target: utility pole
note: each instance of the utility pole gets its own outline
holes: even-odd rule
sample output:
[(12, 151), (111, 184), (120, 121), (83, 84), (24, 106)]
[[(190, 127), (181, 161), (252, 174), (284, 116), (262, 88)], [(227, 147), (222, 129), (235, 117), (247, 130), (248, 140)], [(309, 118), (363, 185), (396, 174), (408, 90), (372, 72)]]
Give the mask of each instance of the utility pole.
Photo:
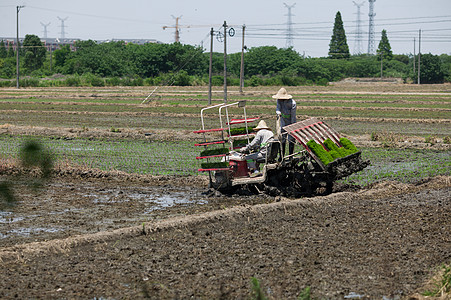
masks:
[(224, 29), (224, 103), (227, 103), (227, 42), (226, 44), (227, 36), (227, 24), (225, 20), (223, 25)]
[(47, 28), (51, 23), (50, 22), (47, 24), (45, 24), (41, 22), (40, 23), (44, 28), (44, 32), (43, 30), (44, 36), (43, 36), (46, 40), (47, 38), (47, 31), (48, 33)]
[(20, 72), (19, 67), (19, 44), (20, 46), (19, 39), (19, 13), (20, 9), (26, 7), (24, 6), (16, 6), (16, 20), (17, 22), (16, 27), (17, 31), (16, 40), (16, 87), (18, 90), (20, 86), (19, 83)]
[(382, 50), (380, 56), (381, 54), (381, 80), (383, 77), (383, 53)]
[(365, 5), (364, 4), (364, 2), (363, 2), (359, 4), (354, 1), (353, 2), (354, 4), (357, 8), (357, 12), (356, 31), (356, 37), (355, 41), (354, 54), (358, 55), (362, 54), (362, 39), (361, 20), (361, 6)]
[(175, 41), (176, 43), (180, 42), (180, 31), (179, 20), (180, 20), (182, 16), (176, 17), (172, 15), (171, 15), (175, 20), (176, 21), (175, 26), (163, 26), (163, 30), (167, 29), (168, 28), (175, 28)]
[(297, 4), (295, 3), (291, 5), (287, 5), (285, 2), (284, 4), (285, 6), (288, 10), (288, 14), (285, 16), (288, 16), (287, 27), (287, 34), (286, 47), (288, 48), (293, 46), (293, 35), (292, 20), (292, 16), (291, 9)]
[(212, 60), (213, 46), (213, 42), (214, 30), (215, 29), (211, 28), (210, 33), (210, 50), (209, 69), (209, 87), (208, 100), (208, 104), (211, 105), (212, 95)]
[(374, 18), (376, 15), (374, 12), (374, 2), (377, 0), (368, 0), (369, 2), (369, 27), (368, 46), (368, 54), (374, 54), (375, 45), (374, 36)]
[(65, 29), (63, 28), (68, 27), (64, 25), (64, 22), (69, 18), (67, 17), (63, 19), (58, 16), (58, 18), (61, 22), (61, 26), (60, 24), (61, 30), (61, 40), (65, 39)]
[(413, 41), (414, 43), (413, 58), (413, 74), (415, 75), (413, 75), (415, 78), (416, 68), (416, 48), (415, 50), (416, 46), (416, 39), (415, 36)]
[(246, 26), (244, 24), (242, 27), (242, 48), (241, 57), (240, 76), (240, 93), (243, 93), (244, 81), (244, 51), (246, 48), (245, 44), (244, 46), (245, 30)]
[(53, 54), (53, 40), (50, 45), (50, 72), (52, 72), (52, 68), (53, 64), (52, 60)]
[(418, 49), (419, 47), (418, 60), (418, 82), (419, 86), (421, 84), (420, 81), (420, 75), (421, 63), (420, 65), (421, 57), (421, 28), (419, 31), (419, 45)]

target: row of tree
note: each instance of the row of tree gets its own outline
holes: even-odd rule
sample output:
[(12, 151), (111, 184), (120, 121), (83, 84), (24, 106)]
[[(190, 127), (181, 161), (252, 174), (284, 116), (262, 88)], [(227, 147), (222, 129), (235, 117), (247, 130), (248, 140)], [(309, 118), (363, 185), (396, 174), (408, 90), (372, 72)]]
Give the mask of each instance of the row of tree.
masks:
[[(329, 46), (329, 58), (336, 59), (346, 59), (351, 57), (344, 28), (342, 18), (340, 12), (337, 12), (335, 19), (334, 25), (333, 32)], [(378, 59), (386, 59), (390, 60), (393, 58), (393, 54), (386, 30), (384, 29), (381, 34), (381, 39), (377, 51), (377, 55), (382, 57)]]
[[(75, 75), (90, 74), (105, 78), (140, 78), (144, 79), (162, 77), (166, 74), (182, 74), (186, 77), (180, 84), (204, 84), (208, 82), (210, 54), (200, 47), (178, 43), (168, 44), (157, 44), (151, 43), (143, 45), (127, 44), (123, 42), (97, 43), (91, 40), (76, 42), (73, 49), (68, 45), (49, 53), (36, 35), (27, 35), (19, 51), (21, 74), (39, 78), (56, 74)], [(275, 84), (296, 85), (312, 83), (323, 84), (349, 77), (400, 77), (407, 81), (415, 82), (418, 77), (414, 65), (414, 57), (410, 55), (392, 55), (385, 32), (379, 46), (384, 55), (364, 55), (352, 56), (342, 48), (338, 33), (334, 32), (330, 46), (329, 57), (323, 58), (304, 57), (291, 48), (278, 48), (274, 46), (251, 47), (244, 55), (244, 72), (247, 85)], [(451, 56), (445, 54), (438, 56), (430, 54), (421, 54), (421, 83), (439, 83), (451, 80)], [(16, 61), (15, 52), (10, 46), (8, 50), (3, 41), (0, 41), (0, 78), (15, 79), (16, 71)], [(228, 71), (232, 84), (240, 75), (241, 53), (234, 53), (227, 56)], [(223, 72), (223, 53), (213, 53), (212, 66), (213, 74), (220, 76)]]

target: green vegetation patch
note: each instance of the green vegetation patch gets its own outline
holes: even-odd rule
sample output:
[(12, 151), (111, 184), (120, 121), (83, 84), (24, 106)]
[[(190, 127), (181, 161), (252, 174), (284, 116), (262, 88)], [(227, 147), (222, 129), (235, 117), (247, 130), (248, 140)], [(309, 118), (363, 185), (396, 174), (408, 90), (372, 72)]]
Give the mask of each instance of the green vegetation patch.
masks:
[[(198, 169), (200, 165), (200, 161), (195, 158), (199, 153), (199, 149), (193, 146), (192, 141), (179, 141), (175, 142), (163, 141), (154, 141), (123, 139), (98, 139), (80, 138), (68, 139), (56, 137), (41, 137), (40, 140), (43, 146), (49, 149), (54, 157), (56, 163), (61, 162), (65, 165), (70, 165), (78, 167), (99, 169), (105, 171), (121, 171), (132, 174), (169, 175), (199, 175)], [(30, 137), (24, 136), (18, 136), (0, 135), (0, 157), (18, 159), (19, 155), (18, 148)]]
[(338, 158), (347, 156), (355, 152), (356, 151), (352, 151), (344, 147), (339, 147), (329, 138), (325, 140), (324, 143), (329, 152), (334, 158)]
[(253, 131), (253, 127), (247, 127), (249, 128), (243, 127), (240, 127), (236, 128), (232, 128), (230, 129), (230, 133), (232, 136), (236, 135), (240, 135), (250, 133), (254, 132)]
[[(348, 146), (339, 147), (329, 138), (324, 141), (324, 145), (326, 149), (322, 146), (317, 143), (313, 140), (311, 140), (306, 144), (320, 160), (326, 165), (335, 160), (339, 158), (345, 157), (349, 155), (358, 151), (357, 149), (349, 140), (345, 139), (342, 141)], [(341, 138), (339, 142), (342, 142)]]
[(362, 159), (371, 161), (371, 165), (359, 172), (351, 175), (339, 181), (343, 183), (362, 186), (366, 186), (384, 180), (392, 180), (407, 183), (416, 183), (421, 182), (425, 179), (441, 175), (447, 176), (451, 176), (451, 151), (436, 151), (429, 149), (407, 149), (385, 148), (362, 148)]
[(229, 153), (229, 149), (227, 148), (217, 148), (215, 149), (209, 149), (203, 150), (200, 154), (201, 157), (208, 156), (216, 155), (227, 154)]
[(358, 149), (356, 147), (349, 139), (343, 137), (339, 139), (340, 142), (346, 150), (348, 150), (352, 153), (358, 152)]
[(451, 264), (446, 265), (445, 263), (443, 266), (442, 264), (442, 273), (437, 280), (435, 278), (434, 287), (432, 290), (427, 291), (423, 293), (424, 296), (437, 297), (443, 296), (445, 294), (449, 294), (451, 291)]
[(321, 145), (317, 143), (313, 140), (311, 140), (306, 144), (321, 161), (324, 165), (326, 165), (333, 161), (334, 159), (329, 152), (326, 151)]
[(228, 168), (229, 167), (229, 163), (227, 162), (208, 162), (206, 163), (201, 163), (201, 168), (206, 169), (224, 168)]

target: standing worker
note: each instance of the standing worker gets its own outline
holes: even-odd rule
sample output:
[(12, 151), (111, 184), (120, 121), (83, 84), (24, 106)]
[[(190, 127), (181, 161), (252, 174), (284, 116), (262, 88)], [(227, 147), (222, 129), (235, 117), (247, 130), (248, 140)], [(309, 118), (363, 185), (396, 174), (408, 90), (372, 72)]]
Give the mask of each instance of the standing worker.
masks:
[[(272, 96), (272, 98), (277, 99), (277, 108), (276, 106), (277, 122), (281, 130), (285, 126), (296, 123), (296, 104), (291, 95), (288, 94), (285, 88), (281, 88), (277, 93), (277, 94)], [(282, 156), (286, 155), (285, 154), (285, 150), (287, 137), (287, 134), (283, 129), (281, 133), (282, 152)], [(289, 148), (289, 153), (290, 155), (294, 153), (294, 148), (295, 142), (293, 136), (288, 136)]]

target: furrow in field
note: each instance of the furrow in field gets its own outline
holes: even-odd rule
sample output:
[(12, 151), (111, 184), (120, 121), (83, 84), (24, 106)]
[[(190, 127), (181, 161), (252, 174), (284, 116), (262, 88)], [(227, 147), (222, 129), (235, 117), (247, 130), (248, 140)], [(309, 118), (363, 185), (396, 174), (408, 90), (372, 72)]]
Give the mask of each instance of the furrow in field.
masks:
[[(42, 104), (75, 105), (112, 105), (145, 106), (158, 104), (167, 105), (197, 105), (208, 106), (208, 99), (202, 98), (195, 98), (159, 99), (155, 101), (151, 101), (145, 104), (142, 104), (141, 98), (131, 97), (127, 98), (121, 97), (60, 97), (49, 97), (36, 97), (32, 100), (21, 97), (1, 97), (0, 102), (4, 104)], [(449, 98), (431, 98), (418, 100), (414, 99), (407, 100), (405, 99), (355, 99), (351, 100), (347, 99), (328, 99), (316, 98), (318, 99), (307, 98), (295, 99), (298, 104), (308, 103), (341, 104), (347, 103), (370, 105), (368, 104), (391, 105), (406, 105), (410, 106), (421, 105), (438, 105), (449, 106), (451, 103), (451, 97)], [(269, 105), (273, 106), (275, 102), (273, 100), (257, 99), (248, 99), (248, 105)], [(212, 99), (212, 105), (221, 103), (222, 99)], [(439, 100), (447, 100), (445, 101), (437, 101)], [(232, 99), (231, 102), (236, 101)]]
[[(95, 116), (95, 115), (118, 116), (132, 116), (155, 117), (166, 117), (174, 119), (181, 118), (198, 118), (200, 116), (187, 113), (156, 112), (100, 112), (78, 111), (56, 111), (54, 110), (45, 112), (32, 110), (0, 110), (0, 114), (13, 113), (21, 115), (29, 113), (37, 114), (68, 115), (90, 115)], [(451, 119), (437, 118), (439, 119), (425, 118), (401, 118), (379, 117), (368, 117), (326, 116), (322, 116), (319, 118), (326, 120), (340, 119), (341, 120), (377, 122), (384, 122), (388, 121), (392, 122), (411, 123), (432, 123), (451, 124)], [(274, 114), (261, 113), (259, 114), (255, 114), (263, 118), (274, 118)], [(234, 114), (230, 114), (229, 118), (240, 118), (242, 115)], [(218, 116), (204, 116), (208, 119), (218, 119)], [(298, 114), (298, 118), (307, 117), (309, 116)]]
[[(191, 109), (195, 108), (199, 109), (205, 106), (198, 104), (180, 104), (170, 105), (157, 102), (147, 105), (120, 103), (122, 104), (100, 103), (95, 103), (55, 102), (21, 102), (17, 103), (13, 102), (0, 102), (0, 108), (3, 108), (2, 111), (8, 111), (11, 106), (11, 110), (26, 110), (30, 111), (37, 110), (45, 111), (50, 110), (54, 110), (53, 106), (67, 106), (66, 110), (68, 111), (73, 110), (98, 111), (97, 108), (101, 107), (105, 108), (105, 112), (112, 111), (129, 110), (134, 110), (138, 109), (147, 110), (157, 107), (170, 110), (187, 108)], [(405, 111), (416, 112), (420, 111), (439, 112), (443, 113), (450, 112), (451, 108), (439, 107), (424, 107), (384, 106), (351, 106), (329, 105), (319, 106), (321, 105), (298, 105), (297, 110), (339, 110), (343, 111), (350, 110), (363, 111), (367, 110), (376, 111)], [(260, 104), (247, 106), (252, 109), (263, 110), (270, 109), (274, 109), (274, 105), (261, 105)], [(449, 106), (445, 104), (444, 106)]]

